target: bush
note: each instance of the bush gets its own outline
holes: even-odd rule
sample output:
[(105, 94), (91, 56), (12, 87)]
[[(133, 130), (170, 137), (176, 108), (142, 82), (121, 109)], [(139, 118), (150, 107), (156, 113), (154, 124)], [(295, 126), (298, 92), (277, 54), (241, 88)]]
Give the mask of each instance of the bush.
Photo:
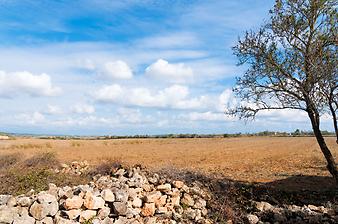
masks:
[(45, 152), (36, 155), (24, 161), (23, 166), (28, 167), (37, 167), (56, 168), (60, 166), (60, 162), (57, 159), (55, 153), (51, 152)]

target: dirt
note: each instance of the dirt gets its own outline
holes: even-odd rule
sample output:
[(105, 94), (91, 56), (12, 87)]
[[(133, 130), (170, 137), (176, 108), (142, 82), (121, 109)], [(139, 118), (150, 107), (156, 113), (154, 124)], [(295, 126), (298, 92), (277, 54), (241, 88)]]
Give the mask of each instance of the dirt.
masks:
[[(130, 139), (108, 140), (60, 140), (32, 139), (0, 140), (0, 156), (17, 153), (26, 158), (41, 152), (54, 152), (60, 161), (66, 162), (86, 160), (92, 164), (99, 164), (105, 159), (118, 160), (129, 165), (140, 164), (151, 169), (159, 169), (171, 167), (201, 172), (207, 175), (215, 173), (229, 179), (238, 181), (268, 183), (273, 182), (277, 184), (281, 181), (290, 178), (305, 176), (326, 178), (329, 174), (325, 167), (325, 162), (315, 139), (311, 137), (242, 137), (236, 138), (190, 139)], [(327, 138), (326, 140), (335, 157), (338, 157), (338, 146), (333, 138)], [(309, 179), (309, 185), (314, 181)]]

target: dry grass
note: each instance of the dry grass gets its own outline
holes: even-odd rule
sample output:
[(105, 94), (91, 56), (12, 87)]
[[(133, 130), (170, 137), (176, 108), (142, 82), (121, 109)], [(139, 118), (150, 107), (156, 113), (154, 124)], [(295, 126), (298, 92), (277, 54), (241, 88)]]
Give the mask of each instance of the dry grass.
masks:
[(0, 155), (0, 194), (14, 194), (14, 195), (26, 193), (31, 189), (38, 191), (46, 190), (49, 183), (54, 183), (60, 186), (71, 185), (76, 185), (86, 183), (90, 180), (88, 176), (74, 176), (70, 175), (56, 174), (53, 170), (61, 165), (53, 152), (45, 152), (43, 153), (38, 153), (26, 159), (22, 159), (22, 155), (18, 154)]
[[(8, 141), (0, 141), (0, 155), (3, 156), (18, 153), (24, 158), (43, 152), (50, 152), (55, 153), (57, 159), (63, 162), (70, 162), (76, 160), (86, 160), (93, 164), (101, 164), (104, 159), (114, 158), (128, 165), (141, 164), (155, 170), (167, 167), (172, 167), (197, 171), (206, 174), (216, 173), (233, 180), (256, 182), (269, 182), (284, 179), (288, 177), (300, 175), (319, 176), (329, 176), (325, 168), (325, 162), (314, 138), (310, 137), (244, 137), (242, 138), (192, 139), (130, 139), (108, 140), (57, 140), (35, 139), (20, 139)], [(327, 138), (327, 142), (335, 156), (338, 157), (338, 148), (334, 138)]]
[[(325, 168), (325, 162), (314, 138), (306, 137), (251, 137), (249, 138), (189, 139), (130, 139), (108, 140), (53, 140), (31, 139), (18, 139), (10, 141), (0, 141), (0, 194), (18, 194), (26, 192), (33, 188), (38, 191), (46, 189), (50, 182), (55, 183), (60, 186), (69, 185), (76, 185), (88, 182), (91, 176), (98, 174), (107, 174), (123, 165), (124, 167), (139, 164), (147, 167), (149, 172), (155, 172), (172, 179), (181, 179), (189, 183), (198, 180), (212, 191), (213, 199), (209, 205), (212, 212), (212, 218), (218, 223), (225, 223), (229, 218), (241, 224), (245, 213), (250, 207), (250, 200), (263, 200), (271, 203), (284, 202), (299, 204), (320, 204), (329, 201), (337, 204), (338, 196), (336, 191), (332, 191), (333, 182)], [(49, 170), (59, 166), (61, 162), (70, 162), (75, 160), (86, 160), (91, 164), (96, 166), (88, 174), (81, 176), (76, 176), (56, 174)], [(327, 142), (336, 159), (338, 155), (338, 148), (334, 138), (327, 138)], [(288, 192), (284, 189), (292, 189), (296, 183), (299, 188), (295, 191)], [(280, 185), (285, 188), (275, 188)], [(302, 189), (307, 185), (309, 189)], [(260, 184), (251, 184), (256, 181)]]

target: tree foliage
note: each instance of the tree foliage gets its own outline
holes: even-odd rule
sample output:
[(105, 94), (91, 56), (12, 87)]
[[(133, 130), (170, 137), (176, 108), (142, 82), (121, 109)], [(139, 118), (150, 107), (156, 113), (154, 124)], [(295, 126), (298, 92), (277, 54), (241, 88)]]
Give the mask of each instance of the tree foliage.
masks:
[(305, 111), (309, 117), (317, 140), (328, 162), (328, 168), (332, 175), (338, 177), (337, 169), (331, 154), (320, 131), (320, 119), (323, 114), (331, 115), (335, 129), (338, 143), (337, 116), (338, 110), (338, 80), (337, 70), (338, 22), (337, 1), (333, 0), (276, 0), (274, 7), (270, 12), (270, 20), (257, 31), (247, 31), (245, 35), (232, 50), (239, 60), (239, 65), (249, 65), (245, 75), (237, 79), (237, 84), (234, 90), (235, 95), (241, 100), (240, 104), (228, 111), (229, 114), (236, 115), (242, 118), (254, 118), (259, 111), (278, 109), (295, 109)]

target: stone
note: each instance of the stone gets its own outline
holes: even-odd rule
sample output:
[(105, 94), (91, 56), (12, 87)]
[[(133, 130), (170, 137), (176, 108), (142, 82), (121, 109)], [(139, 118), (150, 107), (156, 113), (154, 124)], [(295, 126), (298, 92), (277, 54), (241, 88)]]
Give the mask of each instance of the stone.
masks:
[(83, 203), (83, 199), (79, 196), (74, 196), (71, 198), (67, 198), (63, 204), (63, 206), (66, 210), (79, 209), (82, 207)]
[(57, 201), (56, 197), (53, 195), (43, 192), (39, 193), (37, 197), (37, 201), (41, 203), (51, 203)]
[(48, 186), (48, 193), (56, 197), (58, 197), (58, 193), (59, 189), (55, 184), (51, 183), (49, 183)]
[(189, 207), (189, 208), (186, 209), (184, 213), (187, 218), (191, 220), (194, 220), (196, 216), (195, 210)]
[(195, 213), (196, 217), (195, 215), (195, 221), (198, 221), (204, 219), (202, 217), (201, 210), (199, 209), (195, 209)]
[(173, 197), (178, 196), (180, 196), (180, 190), (177, 188), (172, 188), (172, 190), (168, 192), (165, 192), (166, 194)]
[(0, 223), (5, 224), (9, 224), (13, 222), (15, 217), (17, 214), (17, 208), (13, 207), (4, 206), (0, 206)]
[(54, 222), (53, 223), (53, 218), (51, 217), (48, 217), (44, 218), (44, 219), (40, 221), (36, 221), (35, 224), (53, 224)]
[(165, 184), (157, 186), (157, 190), (161, 191), (162, 192), (169, 192), (171, 189), (171, 185), (167, 183), (168, 184)]
[(18, 216), (14, 218), (14, 220), (13, 224), (35, 224), (35, 219), (33, 217), (26, 215), (22, 216)]
[(204, 199), (198, 198), (195, 202), (194, 206), (192, 207), (198, 209), (203, 209), (201, 208), (206, 207), (206, 201)]
[(194, 204), (195, 203), (193, 198), (187, 193), (186, 192), (181, 200), (181, 203), (187, 206), (193, 206)]
[(55, 216), (54, 220), (55, 220), (54, 224), (78, 224), (78, 222), (71, 220), (63, 218), (57, 215), (58, 216)]
[(114, 213), (116, 213), (118, 215), (126, 215), (127, 211), (127, 203), (125, 202), (115, 202), (113, 203), (113, 207)]
[(152, 185), (147, 184), (143, 184), (142, 188), (143, 188), (144, 191), (148, 192), (152, 191), (153, 187), (152, 189)]
[(115, 197), (115, 201), (120, 202), (126, 202), (128, 199), (128, 193), (125, 191), (120, 189), (116, 189), (114, 192)]
[(101, 208), (103, 208), (105, 204), (105, 201), (100, 197), (94, 196), (92, 192), (88, 191), (85, 196), (84, 203), (84, 205), (86, 208), (95, 210)]
[(30, 208), (30, 210), (29, 211), (32, 216), (37, 220), (41, 220), (47, 216), (49, 212), (47, 207), (46, 204), (41, 204), (36, 201), (35, 201)]
[(18, 216), (28, 216), (29, 215), (28, 208), (26, 207), (16, 207)]
[(58, 194), (59, 198), (69, 198), (73, 196), (72, 189), (68, 186), (64, 186), (66, 187), (61, 188), (58, 190)]
[(16, 206), (17, 202), (16, 198), (12, 196), (12, 197), (9, 198), (7, 202), (7, 206), (9, 207), (13, 207)]
[(25, 207), (29, 207), (31, 205), (32, 201), (29, 197), (19, 197), (17, 200), (17, 204), (20, 206)]
[(100, 224), (114, 224), (114, 219), (110, 218), (106, 217), (108, 218), (106, 218), (103, 220), (102, 220)]
[(113, 192), (109, 189), (104, 189), (106, 190), (103, 190), (101, 194), (103, 199), (108, 202), (114, 202), (115, 200), (115, 196)]
[(109, 216), (111, 210), (109, 210), (111, 209), (107, 207), (103, 207), (103, 208), (98, 210), (98, 212), (97, 217), (102, 220)]
[(85, 210), (81, 212), (80, 216), (79, 221), (82, 223), (91, 219), (97, 215), (95, 214), (97, 214), (95, 210)]
[(120, 217), (113, 223), (116, 224), (127, 224), (128, 223), (129, 224), (128, 219), (125, 217)]
[(156, 224), (157, 222), (157, 218), (155, 217), (146, 217), (144, 220), (144, 224)]
[(171, 198), (171, 203), (175, 206), (179, 206), (180, 204), (180, 196), (175, 196)]
[(166, 207), (158, 207), (155, 212), (157, 214), (164, 214), (168, 211)]
[(158, 200), (155, 201), (155, 206), (157, 207), (161, 207), (165, 205), (166, 203), (167, 196), (165, 195), (161, 196)]
[(184, 186), (184, 182), (180, 181), (176, 180), (178, 181), (173, 181), (173, 186), (176, 188), (180, 189)]
[(273, 206), (267, 202), (256, 202), (256, 206), (257, 210), (262, 211), (269, 211), (273, 209)]
[(259, 219), (256, 215), (250, 214), (249, 213), (246, 217), (248, 222), (250, 223), (248, 224), (257, 224), (259, 221)]
[(69, 219), (73, 220), (79, 217), (81, 213), (81, 210), (79, 209), (71, 209), (73, 210), (65, 211), (65, 212), (67, 215)]
[(209, 211), (205, 208), (202, 208), (201, 210), (202, 216), (207, 216), (208, 212)]
[(145, 199), (145, 202), (152, 203), (150, 202), (155, 202), (157, 200), (162, 196), (161, 192), (157, 191), (152, 191), (154, 192), (151, 192), (147, 194), (146, 195), (144, 199)]
[(135, 198), (132, 203), (132, 206), (136, 208), (138, 208), (142, 207), (142, 200), (139, 198)]
[(30, 214), (37, 220), (41, 220), (47, 216), (54, 216), (57, 212), (59, 208), (59, 206), (55, 196), (42, 192), (38, 194), (37, 199), (32, 205), (29, 210)]
[(124, 169), (120, 169), (116, 171), (115, 174), (117, 176), (122, 176), (126, 173)]
[(186, 185), (182, 185), (184, 186), (180, 189), (184, 192), (189, 193), (190, 191), (189, 187)]
[(151, 216), (153, 216), (155, 213), (155, 203), (145, 203), (141, 211), (141, 214), (146, 217)]
[(182, 215), (178, 213), (175, 212), (174, 211), (172, 216), (174, 220), (179, 221), (182, 219)]
[(6, 205), (8, 200), (13, 196), (10, 195), (0, 195), (0, 207), (2, 205)]

